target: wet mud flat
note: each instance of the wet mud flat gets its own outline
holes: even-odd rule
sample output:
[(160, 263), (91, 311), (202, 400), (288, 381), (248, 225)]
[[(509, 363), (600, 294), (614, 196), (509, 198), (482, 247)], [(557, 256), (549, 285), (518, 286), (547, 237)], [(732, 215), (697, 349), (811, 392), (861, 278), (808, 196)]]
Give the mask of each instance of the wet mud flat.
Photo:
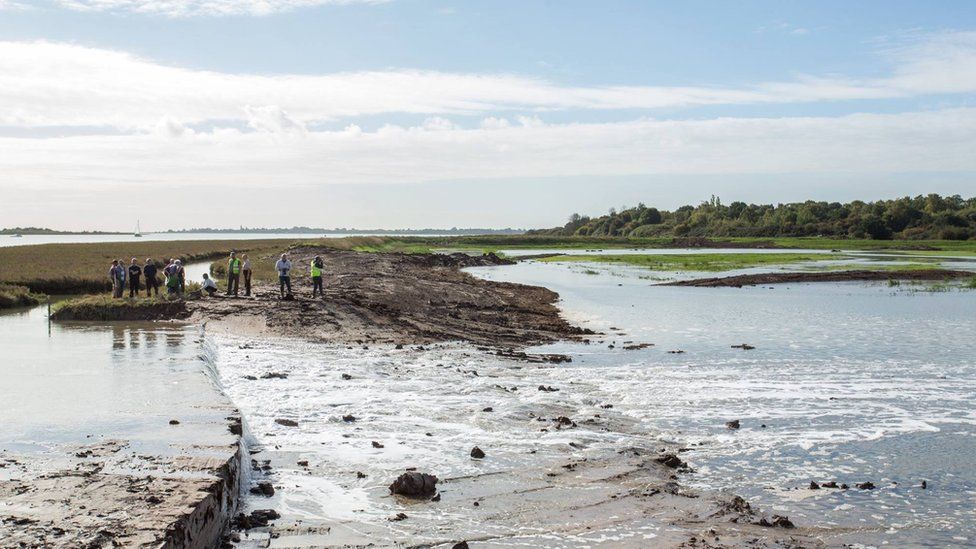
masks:
[(738, 287), (754, 285), (817, 282), (883, 281), (893, 280), (906, 281), (946, 281), (973, 278), (976, 274), (972, 271), (944, 269), (925, 269), (923, 270), (888, 270), (884, 271), (868, 270), (851, 270), (827, 272), (780, 272), (701, 278), (664, 283), (659, 285), (667, 286), (710, 287)]
[(79, 547), (90, 548), (115, 547), (204, 548), (216, 546), (238, 504), (240, 484), (242, 448), (234, 435), (226, 444), (186, 448), (178, 455), (155, 455), (136, 452), (123, 440), (105, 440), (91, 444), (62, 446), (42, 457), (5, 452), (0, 455), (0, 547)]
[[(461, 271), (465, 267), (503, 265), (512, 263), (495, 255), (367, 253), (320, 248), (301, 248), (288, 251), (295, 268), (291, 277), (295, 297), (293, 301), (280, 300), (278, 281), (257, 283), (252, 298), (227, 299), (219, 297), (188, 302), (193, 318), (219, 330), (289, 336), (329, 342), (420, 344), (442, 341), (463, 341), (499, 348), (519, 347), (561, 340), (578, 340), (588, 332), (573, 326), (559, 316), (556, 293), (542, 287), (485, 281)], [(311, 281), (307, 273), (308, 264), (316, 254), (324, 259), (325, 298), (311, 298)]]

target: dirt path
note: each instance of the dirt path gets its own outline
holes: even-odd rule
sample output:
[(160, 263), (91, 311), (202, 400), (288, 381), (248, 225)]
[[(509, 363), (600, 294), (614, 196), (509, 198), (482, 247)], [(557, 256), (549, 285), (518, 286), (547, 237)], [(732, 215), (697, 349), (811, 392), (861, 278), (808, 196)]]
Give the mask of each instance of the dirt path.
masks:
[[(518, 347), (560, 340), (578, 339), (590, 332), (572, 326), (559, 316), (556, 293), (541, 287), (481, 280), (461, 271), (463, 267), (501, 265), (511, 263), (492, 254), (486, 256), (349, 252), (325, 248), (302, 248), (290, 251), (290, 258), (296, 267), (291, 275), (295, 301), (280, 300), (278, 283), (257, 283), (251, 298), (206, 298), (188, 303), (195, 321), (207, 322), (210, 329), (289, 336), (329, 342), (418, 344), (455, 340), (501, 348)], [(312, 298), (307, 266), (316, 254), (324, 259), (325, 298)]]
[(661, 285), (670, 286), (715, 287), (739, 287), (749, 285), (778, 284), (787, 283), (865, 281), (909, 280), (918, 281), (944, 281), (975, 277), (976, 273), (970, 271), (937, 269), (925, 270), (898, 270), (890, 271), (854, 270), (827, 272), (781, 272), (694, 279), (666, 283)]

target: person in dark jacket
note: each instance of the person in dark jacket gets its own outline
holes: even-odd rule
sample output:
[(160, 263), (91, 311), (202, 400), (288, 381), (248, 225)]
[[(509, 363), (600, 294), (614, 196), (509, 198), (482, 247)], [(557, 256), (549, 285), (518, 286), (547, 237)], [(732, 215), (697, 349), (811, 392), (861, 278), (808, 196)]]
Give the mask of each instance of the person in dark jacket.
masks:
[(143, 272), (146, 281), (147, 297), (152, 297), (154, 290), (156, 296), (158, 296), (159, 290), (159, 281), (156, 277), (157, 273), (157, 267), (151, 258), (147, 258), (145, 265), (143, 268)]
[(140, 289), (140, 278), (142, 274), (142, 268), (137, 263), (137, 259), (133, 257), (128, 268), (129, 296), (132, 298), (136, 297)]

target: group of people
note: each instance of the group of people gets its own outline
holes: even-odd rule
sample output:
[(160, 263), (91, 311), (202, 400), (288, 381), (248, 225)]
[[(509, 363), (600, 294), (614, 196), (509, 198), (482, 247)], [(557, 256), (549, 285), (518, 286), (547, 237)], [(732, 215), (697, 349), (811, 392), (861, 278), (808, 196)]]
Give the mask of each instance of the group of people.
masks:
[[(145, 287), (148, 297), (159, 294), (160, 282), (158, 278), (159, 269), (156, 263), (150, 258), (146, 258), (144, 265), (139, 265), (137, 258), (132, 258), (128, 268), (122, 259), (113, 260), (109, 272), (109, 276), (112, 282), (113, 297), (122, 298), (128, 286), (130, 299), (138, 295), (142, 287), (140, 280), (145, 277)], [(164, 284), (169, 295), (182, 294), (185, 290), (185, 272), (180, 259), (172, 259), (166, 262), (162, 270)]]
[[(140, 279), (145, 277), (145, 288), (148, 296), (159, 295), (160, 280), (156, 277), (159, 272), (158, 266), (151, 258), (147, 258), (144, 265), (140, 266), (136, 258), (132, 258), (130, 265), (126, 267), (123, 260), (113, 260), (109, 273), (113, 289), (113, 297), (124, 298), (125, 287), (129, 287), (129, 298), (136, 297), (141, 289)], [(243, 278), (245, 296), (250, 296), (252, 287), (252, 266), (247, 254), (242, 254), (239, 258), (236, 252), (231, 252), (228, 262), (226, 295), (239, 296), (241, 278)], [(186, 285), (184, 267), (179, 259), (168, 260), (162, 270), (164, 284), (168, 295), (183, 295)], [(291, 273), (293, 265), (284, 252), (274, 266), (278, 275), (280, 297), (284, 299), (292, 299)], [(309, 272), (313, 284), (312, 297), (324, 297), (323, 282), (323, 273), (324, 263), (320, 256), (316, 256), (310, 261)], [(201, 286), (202, 290), (212, 297), (218, 290), (216, 282), (205, 272)]]

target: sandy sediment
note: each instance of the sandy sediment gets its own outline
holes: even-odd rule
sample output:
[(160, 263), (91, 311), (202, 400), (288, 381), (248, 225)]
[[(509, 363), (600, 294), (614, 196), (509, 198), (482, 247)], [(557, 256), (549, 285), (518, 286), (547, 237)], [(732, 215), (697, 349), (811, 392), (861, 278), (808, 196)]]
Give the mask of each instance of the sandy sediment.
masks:
[[(499, 348), (518, 347), (555, 341), (579, 339), (589, 333), (571, 325), (559, 315), (556, 293), (541, 287), (481, 280), (460, 270), (465, 267), (499, 265), (511, 263), (492, 254), (482, 256), (430, 254), (362, 253), (322, 248), (298, 248), (289, 252), (295, 268), (291, 277), (295, 301), (281, 300), (277, 282), (257, 283), (251, 299), (228, 299), (220, 296), (189, 302), (193, 320), (209, 323), (207, 329), (289, 336), (329, 342), (422, 344), (440, 341), (463, 341)], [(311, 298), (312, 284), (306, 268), (316, 254), (324, 259), (325, 298)]]
[(753, 285), (817, 282), (876, 281), (898, 280), (917, 281), (944, 281), (975, 277), (976, 273), (971, 271), (940, 269), (926, 269), (922, 270), (853, 270), (822, 272), (780, 272), (693, 279), (665, 283), (660, 285), (671, 286), (714, 287), (737, 287)]

